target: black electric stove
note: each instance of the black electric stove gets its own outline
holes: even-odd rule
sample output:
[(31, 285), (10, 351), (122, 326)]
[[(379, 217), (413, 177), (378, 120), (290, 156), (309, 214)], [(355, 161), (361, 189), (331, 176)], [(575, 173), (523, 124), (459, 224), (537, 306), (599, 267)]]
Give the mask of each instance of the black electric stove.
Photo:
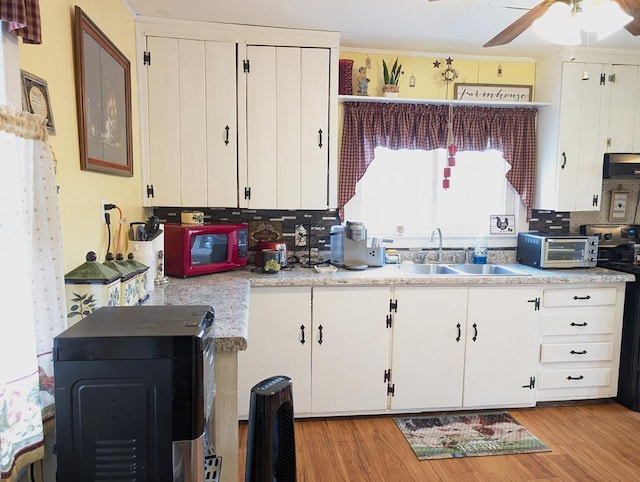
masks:
[(640, 242), (640, 225), (583, 225), (580, 229), (581, 234), (595, 235), (599, 237), (599, 248), (597, 266), (636, 275), (636, 281), (626, 283), (622, 334), (618, 392), (616, 399), (619, 403), (635, 411), (640, 411), (640, 266), (633, 264), (632, 245)]

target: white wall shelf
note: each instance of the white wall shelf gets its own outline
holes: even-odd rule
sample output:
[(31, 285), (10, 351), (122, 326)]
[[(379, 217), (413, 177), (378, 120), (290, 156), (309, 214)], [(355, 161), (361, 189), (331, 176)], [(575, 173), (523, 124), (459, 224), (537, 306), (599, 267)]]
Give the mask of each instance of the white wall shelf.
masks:
[(444, 99), (429, 99), (407, 98), (380, 97), (376, 96), (340, 95), (338, 95), (338, 99), (340, 103), (349, 102), (367, 102), (390, 103), (428, 104), (437, 105), (463, 105), (467, 106), (474, 105), (481, 106), (504, 107), (524, 107), (528, 108), (537, 107), (542, 107), (550, 105), (549, 103), (535, 102), (489, 102), (467, 101)]

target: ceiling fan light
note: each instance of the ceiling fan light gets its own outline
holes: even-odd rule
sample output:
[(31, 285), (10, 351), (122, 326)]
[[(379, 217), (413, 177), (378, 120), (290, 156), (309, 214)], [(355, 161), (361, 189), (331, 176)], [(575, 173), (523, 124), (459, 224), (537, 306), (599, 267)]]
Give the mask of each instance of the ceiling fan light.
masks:
[(581, 20), (582, 27), (585, 31), (597, 33), (599, 41), (621, 29), (634, 18), (623, 11), (621, 7), (617, 3), (610, 0), (590, 0), (584, 4), (584, 11)]
[(578, 45), (581, 43), (580, 30), (580, 26), (576, 15), (572, 15), (571, 6), (563, 2), (555, 2), (550, 6), (545, 14), (532, 23), (532, 29), (541, 37), (555, 44), (564, 45)]

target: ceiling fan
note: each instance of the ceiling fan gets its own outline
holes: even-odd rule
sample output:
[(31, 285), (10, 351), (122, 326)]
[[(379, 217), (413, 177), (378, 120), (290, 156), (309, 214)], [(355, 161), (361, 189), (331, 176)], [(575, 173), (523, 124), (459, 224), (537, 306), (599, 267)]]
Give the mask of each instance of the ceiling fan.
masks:
[[(552, 4), (559, 1), (573, 5), (574, 0), (544, 0), (532, 8), (483, 45), (483, 47), (489, 47), (507, 44), (514, 40), (531, 26), (533, 22), (544, 15)], [(625, 26), (625, 29), (635, 36), (640, 35), (640, 0), (615, 0), (623, 10), (635, 19)]]

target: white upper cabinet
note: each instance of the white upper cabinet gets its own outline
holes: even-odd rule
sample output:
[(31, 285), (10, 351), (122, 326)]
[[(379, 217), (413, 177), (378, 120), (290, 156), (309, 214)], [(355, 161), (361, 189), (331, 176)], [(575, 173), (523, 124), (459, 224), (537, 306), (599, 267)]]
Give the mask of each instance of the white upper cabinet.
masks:
[(635, 65), (613, 65), (611, 81), (612, 82), (610, 103), (608, 115), (608, 126), (607, 151), (615, 153), (628, 153), (640, 151), (640, 67)]
[(149, 65), (145, 65), (147, 94), (147, 130), (145, 163), (147, 191), (152, 190), (153, 194), (147, 195), (146, 206), (192, 206), (237, 207), (237, 164), (236, 43), (203, 41), (149, 36), (146, 41), (150, 59)]
[(549, 107), (540, 108), (538, 115), (536, 191), (535, 208), (562, 211), (592, 211), (600, 209), (602, 182), (602, 164), (606, 146), (608, 113), (611, 84), (608, 79), (611, 72), (611, 65), (577, 62), (557, 62), (549, 60), (538, 63), (536, 78), (536, 95), (538, 100), (552, 103)]
[(255, 46), (247, 46), (246, 76), (246, 129), (247, 149), (246, 164), (240, 168), (240, 190), (244, 195), (240, 206), (252, 208), (287, 209), (326, 209), (329, 204), (328, 194), (329, 164), (329, 134), (330, 112), (329, 108), (330, 64), (331, 52), (330, 48)]

